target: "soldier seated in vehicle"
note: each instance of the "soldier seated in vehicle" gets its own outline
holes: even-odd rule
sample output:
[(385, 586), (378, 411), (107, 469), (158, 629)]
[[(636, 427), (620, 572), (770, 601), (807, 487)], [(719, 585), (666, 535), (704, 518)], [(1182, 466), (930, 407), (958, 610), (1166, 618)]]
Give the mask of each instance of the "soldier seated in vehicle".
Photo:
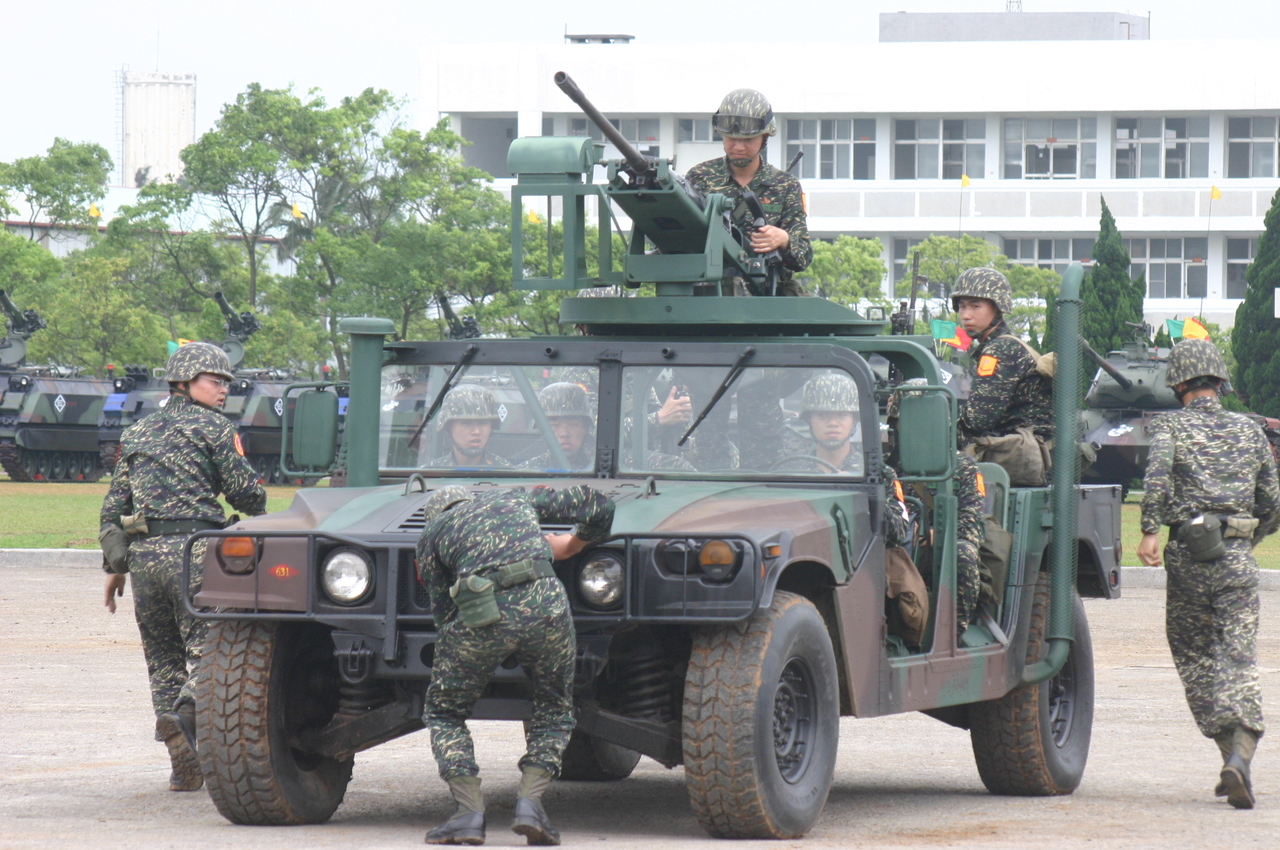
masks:
[(510, 462), (486, 449), (493, 433), (501, 427), (501, 420), (498, 414), (496, 398), (488, 388), (474, 384), (461, 384), (451, 389), (443, 402), (437, 430), (448, 436), (451, 445), (448, 453), (432, 459), (427, 466), (441, 468), (510, 468)]
[[(538, 393), (538, 400), (547, 418), (553, 433), (545, 436), (556, 440), (568, 461), (570, 471), (588, 471), (594, 468), (594, 455), (595, 445), (594, 424), (595, 420), (586, 390), (578, 384), (562, 381), (547, 385)], [(561, 466), (554, 458), (552, 452), (548, 451), (526, 462), (519, 468), (527, 470), (556, 470)]]
[(801, 421), (808, 425), (813, 441), (812, 453), (808, 458), (796, 457), (794, 461), (784, 458), (775, 464), (780, 470), (799, 470), (820, 473), (864, 475), (865, 464), (858, 413), (859, 409), (857, 387), (848, 375), (833, 372), (812, 377), (805, 384), (802, 393)]

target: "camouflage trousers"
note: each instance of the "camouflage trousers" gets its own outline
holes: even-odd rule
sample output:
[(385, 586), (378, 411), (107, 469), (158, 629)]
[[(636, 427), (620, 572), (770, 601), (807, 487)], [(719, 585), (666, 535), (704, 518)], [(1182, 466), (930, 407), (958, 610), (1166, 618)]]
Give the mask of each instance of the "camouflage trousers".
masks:
[(1249, 540), (1227, 539), (1227, 554), (1212, 562), (1192, 562), (1183, 545), (1174, 541), (1165, 546), (1164, 557), (1168, 574), (1166, 624), (1168, 642), (1194, 718), (1201, 732), (1210, 739), (1235, 727), (1245, 727), (1260, 735), (1265, 730), (1261, 709), (1261, 690), (1256, 660), (1256, 641), (1259, 623), (1258, 575)]
[(979, 568), (980, 564), (979, 546), (970, 540), (960, 539), (957, 543), (957, 573), (956, 614), (957, 630), (961, 635), (973, 621), (978, 603), (981, 585)]
[(532, 717), (526, 732), (527, 749), (518, 766), (540, 767), (558, 777), (563, 753), (574, 726), (573, 688), (576, 636), (564, 588), (556, 578), (542, 578), (495, 593), (502, 621), (474, 630), (454, 616), (439, 630), (424, 722), (429, 730), (433, 753), (443, 780), (479, 774), (474, 747), (466, 722), (496, 668), (512, 655), (523, 666), (533, 685)]
[[(135, 613), (149, 675), (153, 707), (157, 716), (172, 711), (177, 702), (194, 700), (195, 674), (207, 631), (207, 623), (186, 613), (182, 599), (182, 553), (187, 539), (186, 535), (168, 535), (144, 539), (133, 539), (129, 545), (128, 559)], [(197, 583), (205, 545), (198, 542), (193, 551)]]

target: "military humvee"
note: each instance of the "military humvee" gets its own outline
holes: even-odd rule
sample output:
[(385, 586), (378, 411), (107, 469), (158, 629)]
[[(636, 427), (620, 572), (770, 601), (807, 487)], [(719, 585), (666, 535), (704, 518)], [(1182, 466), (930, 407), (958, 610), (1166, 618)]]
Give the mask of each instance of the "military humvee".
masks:
[[(590, 484), (618, 503), (611, 538), (554, 567), (568, 592), (578, 636), (575, 689), (578, 723), (564, 760), (563, 779), (597, 781), (625, 779), (642, 755), (684, 769), (692, 808), (712, 836), (751, 838), (801, 837), (820, 816), (833, 778), (840, 718), (920, 711), (969, 730), (982, 780), (995, 794), (1069, 794), (1082, 779), (1094, 713), (1092, 653), (1081, 597), (1119, 595), (1119, 493), (1116, 487), (1080, 487), (1071, 435), (1060, 440), (1053, 488), (1011, 488), (999, 467), (985, 467), (989, 510), (1012, 538), (1004, 584), (978, 624), (956, 633), (955, 405), (927, 338), (881, 335), (884, 325), (823, 299), (695, 297), (695, 283), (717, 287), (726, 267), (767, 284), (770, 269), (748, 254), (723, 215), (722, 196), (696, 197), (661, 162), (611, 163), (608, 187), (589, 180), (600, 150), (590, 139), (540, 138), (514, 142), (516, 278), (531, 287), (657, 282), (656, 298), (566, 298), (561, 320), (582, 327), (583, 336), (516, 340), (392, 341), (388, 319), (344, 319), (352, 350), (342, 456), (349, 486), (299, 491), (290, 509), (194, 536), (187, 552), (208, 544), (202, 561), (187, 558), (188, 605), (211, 622), (198, 693), (199, 751), (210, 794), (224, 817), (245, 824), (322, 823), (341, 804), (356, 753), (420, 728), (437, 632), (412, 560), (428, 492), (450, 483), (475, 489)], [(928, 586), (929, 625), (915, 644), (894, 633), (886, 576), (886, 466), (880, 439), (874, 355), (927, 384), (902, 400), (897, 454), (920, 532), (913, 556)], [(449, 388), (470, 381), (499, 395), (501, 449), (513, 468), (435, 468), (447, 436), (434, 419)], [(829, 373), (845, 376), (858, 388), (850, 461), (837, 469), (818, 460), (801, 416), (805, 383)], [(285, 439), (300, 473), (328, 471), (336, 462), (337, 387), (325, 383), (299, 387)], [(525, 194), (553, 196), (566, 212), (564, 278), (529, 280), (521, 264), (521, 203)], [(600, 275), (588, 282), (582, 262), (583, 197), (617, 203), (636, 225), (624, 269), (616, 273), (602, 237)], [(580, 448), (557, 441), (538, 391), (565, 381), (581, 385), (593, 411)], [(474, 716), (519, 721), (529, 716), (530, 691), (523, 671), (514, 662), (497, 668)], [(1058, 422), (1077, 422), (1080, 351), (1060, 351)], [(1068, 273), (1058, 302), (1060, 339), (1076, 338), (1080, 269)], [(673, 429), (655, 414), (673, 386), (691, 396), (694, 419)]]

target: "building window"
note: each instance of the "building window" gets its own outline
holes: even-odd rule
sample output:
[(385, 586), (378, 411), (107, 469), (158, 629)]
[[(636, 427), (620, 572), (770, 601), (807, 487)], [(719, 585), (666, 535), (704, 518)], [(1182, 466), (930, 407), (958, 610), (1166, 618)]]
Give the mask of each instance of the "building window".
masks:
[(936, 179), (940, 176), (947, 179), (959, 179), (962, 175), (981, 176), (985, 168), (985, 119), (899, 119), (894, 121), (894, 179)]
[(603, 141), (603, 134), (588, 118), (572, 117), (569, 120), (569, 135), (575, 137), (589, 137), (596, 141)]
[(1209, 120), (1206, 115), (1189, 118), (1163, 118), (1159, 117), (1117, 118), (1115, 124), (1115, 175), (1116, 179), (1139, 178), (1179, 178), (1208, 176)]
[(546, 137), (555, 135), (554, 130), (554, 119), (550, 116), (544, 116), (542, 120), (542, 136)]
[[(641, 154), (652, 157), (659, 157), (659, 120), (655, 118), (640, 118), (638, 119), (609, 119), (610, 123), (619, 131), (623, 138), (638, 150)], [(603, 135), (595, 125), (586, 118), (572, 117), (570, 121), (570, 136), (589, 136), (596, 141), (604, 141)]]
[(1148, 298), (1207, 298), (1207, 261), (1208, 237), (1125, 239), (1124, 243), (1131, 256), (1131, 277), (1135, 280), (1145, 275)]
[(1242, 299), (1246, 297), (1247, 287), (1246, 272), (1256, 255), (1258, 238), (1228, 238), (1226, 242), (1227, 252), (1225, 297), (1229, 299)]
[(1019, 264), (1054, 270), (1061, 275), (1074, 260), (1090, 264), (1096, 239), (1092, 237), (1047, 239), (1027, 238), (1020, 239), (1006, 238), (1003, 242), (1003, 252), (1011, 262)]
[(682, 143), (693, 142), (702, 143), (714, 141), (712, 133), (711, 122), (710, 118), (679, 118), (678, 123), (677, 142)]
[(1096, 174), (1096, 118), (1006, 118), (1004, 122), (1004, 178), (1009, 179), (1049, 179), (1094, 178)]
[(1227, 178), (1272, 177), (1276, 174), (1277, 122), (1275, 117), (1228, 117), (1228, 147)]
[(787, 119), (786, 124), (786, 157), (788, 164), (800, 151), (805, 155), (797, 167), (797, 176), (803, 179), (850, 179), (869, 180), (875, 177), (875, 119)]

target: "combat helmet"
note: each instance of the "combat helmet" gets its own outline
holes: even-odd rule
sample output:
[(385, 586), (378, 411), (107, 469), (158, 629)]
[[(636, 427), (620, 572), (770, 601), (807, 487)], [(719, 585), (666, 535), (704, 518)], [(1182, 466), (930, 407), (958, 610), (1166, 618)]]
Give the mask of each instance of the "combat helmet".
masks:
[(1007, 277), (996, 269), (988, 268), (972, 268), (960, 273), (952, 287), (950, 295), (953, 309), (958, 310), (957, 299), (962, 297), (990, 299), (1001, 314), (1009, 314), (1013, 308), (1012, 291)]
[(801, 418), (806, 419), (812, 412), (855, 412), (859, 407), (855, 382), (848, 376), (840, 373), (828, 373), (815, 376), (807, 381), (803, 388)]
[(886, 419), (895, 419), (899, 418), (902, 398), (910, 392), (921, 393), (917, 390), (913, 391), (905, 389), (911, 386), (923, 386), (928, 384), (927, 380), (923, 378), (912, 378), (903, 382), (896, 391), (891, 394), (886, 405)]
[(210, 373), (231, 380), (235, 378), (227, 353), (217, 345), (203, 342), (191, 342), (181, 346), (170, 357), (167, 363), (164, 380), (171, 383), (192, 381), (201, 373)]
[(452, 388), (443, 402), (437, 430), (444, 431), (451, 420), (465, 419), (492, 420), (494, 430), (500, 429), (501, 421), (497, 408), (497, 401), (490, 389), (476, 384), (461, 384)]
[(777, 125), (770, 103), (760, 91), (743, 88), (734, 90), (725, 96), (716, 113), (711, 117), (714, 131), (730, 138), (748, 139), (763, 135), (774, 136), (777, 131)]
[(1166, 385), (1172, 387), (1203, 377), (1217, 378), (1225, 382), (1230, 380), (1227, 368), (1221, 354), (1213, 343), (1204, 339), (1193, 339), (1182, 341), (1173, 347), (1168, 357), (1166, 375)]
[(538, 393), (538, 399), (547, 417), (566, 417), (570, 416), (581, 417), (590, 421), (594, 418), (590, 411), (587, 391), (579, 384), (563, 381), (547, 385)]
[(459, 503), (473, 499), (472, 493), (466, 488), (460, 485), (449, 485), (433, 491), (423, 504), (424, 518), (424, 527), (441, 514)]

